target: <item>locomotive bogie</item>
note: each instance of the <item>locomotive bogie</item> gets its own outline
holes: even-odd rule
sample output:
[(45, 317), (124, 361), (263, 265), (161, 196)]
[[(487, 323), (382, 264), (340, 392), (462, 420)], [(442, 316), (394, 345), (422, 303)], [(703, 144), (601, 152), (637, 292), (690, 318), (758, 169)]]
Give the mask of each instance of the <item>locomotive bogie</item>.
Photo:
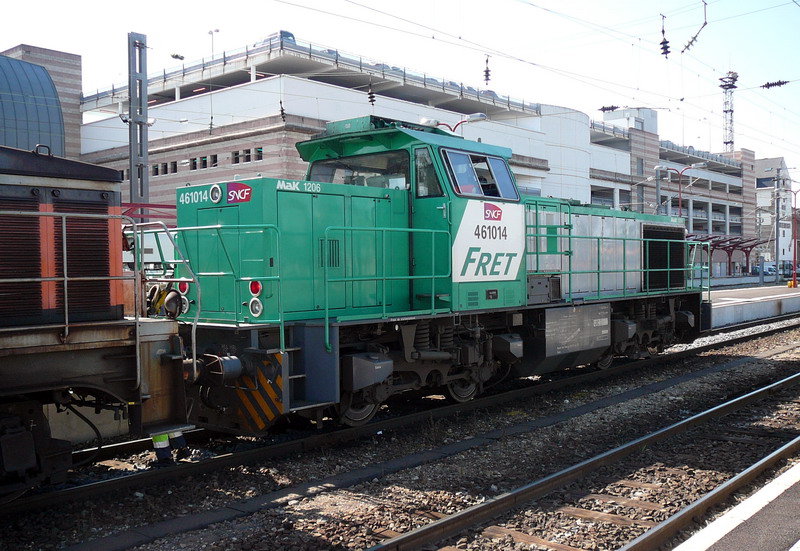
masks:
[(49, 425), (42, 409), (42, 402), (17, 399), (6, 403), (0, 402), (0, 495), (5, 495), (25, 489), (31, 485), (45, 481), (55, 484), (65, 481), (67, 470), (72, 466), (72, 443), (66, 440), (52, 438)]

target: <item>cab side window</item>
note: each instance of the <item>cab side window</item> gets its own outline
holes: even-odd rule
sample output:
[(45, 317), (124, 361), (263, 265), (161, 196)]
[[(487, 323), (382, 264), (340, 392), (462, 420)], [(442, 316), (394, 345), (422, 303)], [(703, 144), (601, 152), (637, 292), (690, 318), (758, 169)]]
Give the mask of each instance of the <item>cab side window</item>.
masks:
[(456, 192), (462, 195), (484, 197), (494, 197), (516, 201), (519, 197), (514, 185), (509, 169), (504, 159), (466, 152), (446, 150), (444, 155)]
[(478, 178), (472, 166), (470, 156), (464, 153), (451, 151), (445, 151), (451, 174), (454, 178), (454, 185), (457, 193), (467, 195), (483, 195)]
[(500, 196), (504, 198), (513, 199), (517, 199), (518, 195), (507, 165), (503, 160), (496, 158), (489, 157), (488, 161), (495, 179), (496, 185)]
[(420, 148), (415, 150), (415, 161), (416, 193), (417, 197), (438, 197), (443, 195), (443, 193), (429, 150)]

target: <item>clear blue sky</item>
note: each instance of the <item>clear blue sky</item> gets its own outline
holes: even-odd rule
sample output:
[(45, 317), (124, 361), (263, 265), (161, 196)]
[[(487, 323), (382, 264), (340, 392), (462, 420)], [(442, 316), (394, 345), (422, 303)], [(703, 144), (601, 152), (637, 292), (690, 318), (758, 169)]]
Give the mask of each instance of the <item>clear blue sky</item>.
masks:
[[(124, 15), (129, 4), (110, 3), (86, 0), (77, 4), (52, 0), (8, 3), (0, 27), (0, 51), (23, 43), (76, 53), (83, 57), (84, 91), (88, 93), (127, 82), (127, 32), (147, 34), (149, 73), (176, 67), (170, 53), (185, 55), (187, 61), (210, 56), (212, 44), (208, 31), (214, 29), (214, 51), (238, 50), (282, 28), (293, 32), (298, 38), (479, 88), (489, 88), (514, 98), (569, 107), (601, 120), (600, 106), (652, 107), (659, 110), (659, 133), (663, 139), (713, 152), (723, 151), (723, 96), (718, 80), (732, 70), (740, 75), (734, 99), (735, 147), (753, 149), (758, 157), (785, 156), (793, 178), (800, 181), (800, 28), (800, 0), (707, 0), (704, 10), (703, 0), (496, 0), (492, 2), (445, 0), (406, 0), (402, 3), (368, 0), (264, 0), (252, 3), (142, 2), (143, 14), (135, 17)], [(662, 21), (671, 51), (668, 59), (661, 55)], [(781, 80), (790, 81), (785, 87), (762, 89), (760, 85)], [(482, 82), (487, 54), (491, 73), (489, 85)], [(695, 34), (696, 40), (689, 50), (680, 53)]]

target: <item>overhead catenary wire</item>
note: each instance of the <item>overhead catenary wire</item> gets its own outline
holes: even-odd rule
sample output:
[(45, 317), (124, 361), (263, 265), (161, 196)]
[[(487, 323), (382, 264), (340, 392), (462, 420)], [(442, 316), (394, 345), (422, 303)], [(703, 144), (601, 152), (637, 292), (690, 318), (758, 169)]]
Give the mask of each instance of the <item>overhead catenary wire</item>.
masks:
[[(625, 102), (615, 98), (614, 102), (655, 108), (666, 107), (678, 108), (686, 114), (688, 120), (702, 121), (705, 117), (709, 119), (708, 128), (722, 129), (714, 119), (716, 110), (689, 100), (705, 97), (701, 94), (681, 97), (674, 94), (660, 92), (660, 88), (650, 86), (651, 90), (641, 86), (622, 83), (588, 74), (583, 70), (571, 71), (549, 66), (530, 59), (523, 55), (515, 56), (456, 34), (448, 33), (429, 25), (396, 15), (384, 10), (379, 10), (351, 0), (345, 0), (350, 4), (361, 7), (416, 27), (404, 28), (364, 18), (355, 17), (313, 7), (303, 6), (293, 2), (277, 0), (285, 4), (327, 15), (338, 17), (428, 40), (433, 40), (485, 55), (491, 55), (513, 61), (519, 61), (537, 69), (547, 71), (551, 74), (584, 85), (591, 86), (595, 90), (628, 98)], [(622, 21), (612, 29), (565, 14), (555, 10), (547, 10), (552, 14), (569, 18), (586, 26), (590, 36), (601, 35), (632, 44), (647, 55), (657, 54), (646, 47), (651, 40), (646, 36), (635, 33), (636, 26), (652, 19), (642, 18), (630, 21)], [(713, 14), (718, 17), (707, 21), (709, 26), (724, 21), (785, 6), (789, 2), (780, 2), (758, 9), (719, 18), (717, 9)], [(687, 14), (703, 6), (698, 0), (689, 2), (665, 12), (668, 15)], [(712, 73), (724, 74), (687, 51), (683, 57), (709, 68)], [(755, 98), (748, 98), (743, 95), (737, 97), (739, 105), (749, 101), (759, 105), (765, 103), (764, 96), (755, 95)], [(707, 76), (704, 71), (698, 71), (698, 78), (710, 84), (715, 80)], [(519, 0), (520, 4), (525, 4), (537, 9), (543, 9), (532, 2)], [(745, 124), (737, 122), (737, 128), (748, 129)], [(745, 139), (749, 137), (747, 132), (738, 134)], [(677, 26), (676, 29), (685, 29), (691, 26)], [(754, 129), (760, 135), (766, 135), (765, 132)], [(791, 143), (785, 139), (778, 142), (787, 144)], [(645, 46), (635, 46), (636, 40)], [(721, 4), (710, 0), (709, 5)], [(493, 71), (499, 70), (493, 63)], [(787, 106), (780, 106), (784, 111)], [(634, 32), (626, 31), (634, 28)]]
[[(351, 4), (363, 7), (382, 14), (425, 29), (437, 33), (438, 37), (432, 36), (428, 38), (440, 40), (442, 36), (454, 38), (459, 41), (459, 45), (473, 49), (477, 47), (485, 51), (491, 51), (496, 55), (522, 62), (567, 78), (571, 78), (586, 84), (600, 80), (593, 76), (561, 70), (499, 51), (466, 39), (460, 36), (444, 32), (431, 26), (416, 22), (404, 17), (398, 16), (385, 11), (366, 6), (352, 0), (344, 0)], [(543, 8), (530, 1), (518, 0), (519, 2), (537, 9), (587, 25), (596, 30), (602, 27), (609, 36), (625, 40), (637, 36), (618, 32), (614, 30), (576, 18), (548, 8)], [(769, 6), (709, 21), (704, 12), (704, 23), (695, 34), (695, 39), (701, 30), (712, 23), (744, 17), (753, 14), (786, 6), (785, 2)], [(700, 6), (705, 9), (706, 3), (701, 4), (694, 2), (667, 13), (685, 13)], [(654, 92), (614, 82), (613, 86), (653, 95)], [(661, 94), (670, 101), (681, 102), (682, 98)], [(724, 71), (717, 70), (708, 64), (704, 64), (717, 74), (724, 74)], [(398, 31), (417, 35), (421, 33), (401, 29), (393, 29)], [(716, 85), (714, 78), (705, 77), (705, 80), (712, 84)], [(640, 101), (639, 94), (635, 96), (629, 96), (632, 101)], [(707, 114), (714, 113), (706, 108), (697, 106)], [(624, 21), (619, 27), (625, 26)], [(702, 64), (704, 62), (693, 58)], [(644, 102), (652, 105), (652, 102)], [(310, 8), (318, 11), (318, 9)], [(342, 16), (351, 19), (350, 17)]]

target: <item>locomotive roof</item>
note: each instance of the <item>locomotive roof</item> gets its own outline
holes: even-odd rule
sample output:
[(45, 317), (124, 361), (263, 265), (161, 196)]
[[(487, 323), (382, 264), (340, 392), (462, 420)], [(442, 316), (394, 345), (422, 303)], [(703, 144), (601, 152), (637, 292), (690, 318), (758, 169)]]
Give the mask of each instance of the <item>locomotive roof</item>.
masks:
[[(508, 158), (512, 157), (512, 151), (508, 148), (469, 140), (434, 127), (371, 116), (328, 123), (325, 132), (311, 139), (297, 143), (296, 147), (302, 158), (307, 161), (315, 157), (315, 153), (323, 149), (328, 153), (333, 152), (337, 156), (342, 154), (343, 148), (339, 145), (345, 143), (356, 144), (360, 141), (367, 142), (378, 136), (384, 136), (387, 140), (378, 142), (390, 149), (398, 149), (414, 142), (419, 142), (441, 147), (445, 147)], [(403, 144), (391, 141), (393, 136), (404, 136)], [(332, 157), (327, 153), (326, 157)]]
[(59, 178), (67, 178), (83, 180), (113, 182), (122, 182), (122, 177), (120, 171), (87, 163), (67, 159), (49, 154), (49, 148), (42, 147), (33, 151), (29, 151), (0, 145), (0, 174), (9, 174), (27, 176)]

